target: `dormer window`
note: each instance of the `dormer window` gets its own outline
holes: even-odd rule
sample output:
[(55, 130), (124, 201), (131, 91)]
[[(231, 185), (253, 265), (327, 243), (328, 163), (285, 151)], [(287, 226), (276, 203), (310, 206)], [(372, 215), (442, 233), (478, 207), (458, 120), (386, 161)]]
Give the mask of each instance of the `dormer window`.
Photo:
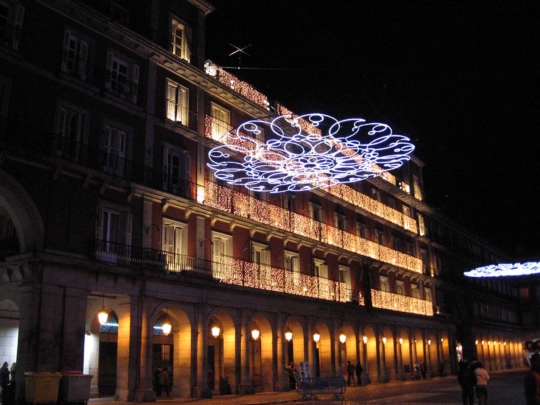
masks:
[(191, 54), (190, 49), (189, 43), (190, 31), (186, 25), (174, 16), (171, 20), (171, 51), (172, 53), (189, 62)]

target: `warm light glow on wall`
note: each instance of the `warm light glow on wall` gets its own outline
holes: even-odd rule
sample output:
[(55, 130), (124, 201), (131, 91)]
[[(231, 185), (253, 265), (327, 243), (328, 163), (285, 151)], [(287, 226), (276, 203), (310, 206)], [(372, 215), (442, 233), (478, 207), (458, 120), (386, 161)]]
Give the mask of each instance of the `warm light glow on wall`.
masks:
[(418, 273), (422, 273), (422, 263), (420, 259), (394, 250), (356, 235), (338, 229), (305, 216), (289, 211), (239, 192), (235, 192), (231, 188), (220, 186), (213, 182), (206, 182), (206, 196), (204, 204), (239, 216), (252, 219), (260, 223), (274, 227), (325, 243), (377, 260), (397, 266)]
[[(433, 307), (431, 301), (428, 301), (393, 293), (372, 289), (371, 290), (371, 299), (373, 307), (378, 308), (429, 316), (433, 316)], [(365, 299), (361, 297), (362, 305)]]

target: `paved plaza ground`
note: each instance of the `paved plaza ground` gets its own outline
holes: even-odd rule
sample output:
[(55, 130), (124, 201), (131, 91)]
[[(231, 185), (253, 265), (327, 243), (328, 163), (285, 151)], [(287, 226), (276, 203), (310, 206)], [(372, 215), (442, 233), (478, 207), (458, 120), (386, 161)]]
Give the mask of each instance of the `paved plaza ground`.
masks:
[[(435, 378), (428, 380), (420, 380), (401, 382), (377, 383), (356, 387), (348, 387), (343, 401), (332, 401), (331, 396), (319, 396), (319, 401), (303, 401), (296, 391), (290, 392), (267, 392), (246, 396), (231, 395), (225, 396), (219, 396), (209, 399), (192, 399), (158, 398), (162, 405), (183, 405), (187, 404), (198, 405), (252, 405), (275, 404), (321, 405), (332, 404), (352, 405), (375, 404), (406, 404), (429, 405), (434, 404), (461, 405), (461, 390), (454, 375), (442, 378)], [(526, 370), (506, 372), (491, 372), (488, 405), (525, 405), (523, 382)], [(91, 399), (91, 403), (99, 403), (99, 405), (126, 405), (129, 403), (117, 402), (110, 402), (110, 399)]]

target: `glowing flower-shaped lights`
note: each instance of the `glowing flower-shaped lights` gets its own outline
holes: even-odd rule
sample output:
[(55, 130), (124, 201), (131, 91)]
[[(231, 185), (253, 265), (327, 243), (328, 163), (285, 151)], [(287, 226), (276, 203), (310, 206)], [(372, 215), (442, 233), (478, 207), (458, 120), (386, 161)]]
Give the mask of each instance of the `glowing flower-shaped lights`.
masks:
[[(349, 183), (356, 182), (380, 175), (386, 171), (396, 169), (409, 159), (414, 147), (408, 137), (393, 134), (390, 126), (380, 123), (368, 123), (363, 119), (358, 118), (339, 121), (327, 115), (314, 113), (300, 116), (290, 114), (277, 116), (270, 122), (255, 120), (244, 123), (235, 131), (231, 131), (222, 138), (225, 143), (210, 150), (208, 164), (217, 178), (233, 185), (242, 185), (253, 191), (277, 193), (289, 191), (300, 191), (328, 187), (341, 183)], [(276, 136), (264, 143), (257, 139), (267, 128)], [(231, 159), (234, 152), (242, 154), (235, 160)], [(366, 138), (368, 143), (353, 138)]]
[(514, 264), (506, 263), (494, 265), (483, 266), (464, 273), (465, 276), (472, 277), (499, 277), (518, 276), (540, 274), (540, 262), (527, 262), (525, 263), (516, 263)]

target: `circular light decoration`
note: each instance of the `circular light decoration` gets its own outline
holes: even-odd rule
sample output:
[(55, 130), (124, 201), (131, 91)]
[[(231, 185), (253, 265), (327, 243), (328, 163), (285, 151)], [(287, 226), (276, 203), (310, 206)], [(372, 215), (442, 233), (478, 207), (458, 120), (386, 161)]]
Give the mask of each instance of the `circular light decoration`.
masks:
[(527, 262), (525, 263), (516, 263), (514, 264), (506, 263), (494, 265), (483, 266), (464, 273), (465, 276), (470, 277), (499, 277), (518, 276), (540, 274), (540, 262)]
[[(299, 116), (289, 114), (277, 116), (270, 122), (255, 120), (246, 122), (239, 126), (237, 130), (228, 132), (222, 139), (224, 144), (213, 148), (209, 152), (209, 167), (214, 173), (215, 177), (232, 185), (241, 185), (255, 192), (264, 192), (277, 193), (289, 191), (302, 191), (318, 188), (325, 188), (342, 183), (352, 183), (378, 176), (385, 172), (398, 168), (406, 161), (410, 159), (414, 146), (407, 137), (393, 134), (391, 127), (381, 123), (369, 123), (359, 118), (339, 120), (324, 114), (313, 113)], [(273, 138), (264, 143), (256, 139), (265, 133)], [(233, 153), (241, 153), (240, 160), (233, 160)]]

